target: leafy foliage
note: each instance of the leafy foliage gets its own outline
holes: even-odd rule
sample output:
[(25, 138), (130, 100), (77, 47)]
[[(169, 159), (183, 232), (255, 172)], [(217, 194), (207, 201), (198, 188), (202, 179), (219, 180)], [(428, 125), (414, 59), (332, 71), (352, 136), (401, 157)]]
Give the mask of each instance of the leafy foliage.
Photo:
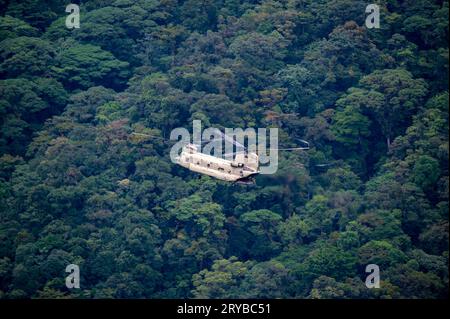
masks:
[[(448, 63), (448, 1), (389, 1), (381, 4), (381, 30), (365, 28), (365, 0), (276, 1), (169, 0), (159, 1), (80, 1), (81, 29), (66, 29), (64, 7), (57, 1), (3, 1), (0, 11), (0, 254), (0, 298), (445, 298), (448, 293), (449, 126)], [(295, 146), (299, 138), (311, 142), (309, 152), (279, 153), (278, 173), (258, 177), (256, 186), (230, 184), (194, 174), (169, 162), (169, 144), (163, 141), (175, 127), (191, 128), (195, 119), (201, 119), (204, 127), (278, 127), (283, 145)], [(81, 290), (65, 287), (65, 267), (72, 263), (81, 266)], [(367, 289), (365, 267), (373, 262), (381, 268), (381, 289)]]

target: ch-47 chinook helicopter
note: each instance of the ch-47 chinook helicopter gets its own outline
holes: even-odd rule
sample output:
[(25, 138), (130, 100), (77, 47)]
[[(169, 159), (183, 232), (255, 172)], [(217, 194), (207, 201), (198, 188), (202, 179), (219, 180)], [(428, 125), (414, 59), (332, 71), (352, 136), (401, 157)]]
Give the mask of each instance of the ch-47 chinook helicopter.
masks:
[(259, 156), (255, 153), (240, 152), (235, 155), (233, 160), (229, 160), (202, 153), (199, 151), (197, 146), (193, 144), (186, 144), (183, 148), (179, 157), (176, 158), (178, 164), (192, 171), (210, 176), (224, 181), (237, 182), (248, 184), (253, 183), (252, 177), (259, 174)]
[[(176, 164), (186, 168), (191, 171), (216, 178), (220, 180), (231, 182), (236, 182), (242, 184), (254, 184), (254, 177), (260, 173), (259, 166), (259, 155), (255, 152), (249, 152), (246, 147), (221, 132), (219, 132), (223, 138), (242, 150), (229, 154), (225, 154), (223, 158), (218, 157), (207, 154), (201, 152), (201, 145), (188, 143), (182, 147), (181, 152), (175, 159)], [(270, 149), (269, 150), (285, 151), (309, 150), (309, 143), (303, 140), (299, 140), (306, 146), (302, 147)], [(150, 137), (156, 137), (151, 135), (139, 133), (132, 133), (135, 135), (140, 135)], [(232, 159), (225, 159), (231, 155)], [(206, 142), (213, 142), (216, 140), (210, 140)]]
[[(202, 153), (197, 145), (193, 144), (188, 144), (183, 147), (180, 155), (176, 159), (176, 163), (194, 172), (210, 176), (222, 180), (230, 182), (236, 182), (242, 184), (254, 184), (254, 177), (260, 173), (259, 168), (259, 155), (255, 152), (250, 152), (241, 144), (231, 139), (231, 143), (244, 150), (230, 154), (224, 156), (233, 155), (231, 160), (221, 158), (207, 154)], [(300, 140), (307, 146), (303, 147), (276, 149), (280, 151), (305, 150), (309, 150), (309, 143), (303, 140)], [(221, 132), (223, 139), (230, 141), (230, 138)]]

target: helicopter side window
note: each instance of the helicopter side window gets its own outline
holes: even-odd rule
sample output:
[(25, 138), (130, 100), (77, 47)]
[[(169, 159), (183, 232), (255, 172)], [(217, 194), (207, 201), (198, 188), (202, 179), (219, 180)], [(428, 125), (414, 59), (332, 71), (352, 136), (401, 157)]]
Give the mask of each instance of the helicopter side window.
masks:
[(195, 146), (191, 145), (187, 145), (186, 148), (187, 148), (189, 153), (193, 154), (196, 150)]

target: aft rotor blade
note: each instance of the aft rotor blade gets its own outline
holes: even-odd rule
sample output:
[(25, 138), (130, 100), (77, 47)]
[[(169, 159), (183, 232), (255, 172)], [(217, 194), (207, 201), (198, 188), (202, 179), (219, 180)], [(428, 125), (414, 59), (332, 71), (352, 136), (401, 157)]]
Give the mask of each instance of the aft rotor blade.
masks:
[(308, 150), (310, 149), (309, 142), (306, 141), (301, 139), (296, 139), (299, 141), (305, 144), (307, 146), (303, 147), (297, 147), (285, 148), (271, 149), (269, 150), (283, 151), (287, 151), (304, 150)]

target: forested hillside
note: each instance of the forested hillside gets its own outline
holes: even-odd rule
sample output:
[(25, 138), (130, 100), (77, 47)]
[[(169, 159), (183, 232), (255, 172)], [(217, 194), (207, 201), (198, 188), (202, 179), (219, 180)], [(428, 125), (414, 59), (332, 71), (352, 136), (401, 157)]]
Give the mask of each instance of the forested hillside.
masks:
[[(80, 5), (80, 29), (66, 28), (66, 2), (51, 0), (0, 0), (0, 298), (442, 298), (448, 296), (449, 106), (449, 35), (448, 0), (374, 0), (380, 7), (380, 28), (367, 29), (365, 8), (370, 2), (358, 0), (113, 0), (72, 1)], [(278, 127), (283, 144), (293, 146), (298, 139), (308, 140), (310, 151), (280, 153), (278, 173), (258, 176), (254, 186), (234, 184), (195, 174), (170, 162), (170, 144), (144, 134), (167, 138), (175, 127), (191, 128), (194, 119), (200, 119), (205, 127)], [(80, 265), (81, 289), (66, 289), (66, 265)], [(379, 290), (365, 287), (367, 264), (379, 265), (381, 281)]]

